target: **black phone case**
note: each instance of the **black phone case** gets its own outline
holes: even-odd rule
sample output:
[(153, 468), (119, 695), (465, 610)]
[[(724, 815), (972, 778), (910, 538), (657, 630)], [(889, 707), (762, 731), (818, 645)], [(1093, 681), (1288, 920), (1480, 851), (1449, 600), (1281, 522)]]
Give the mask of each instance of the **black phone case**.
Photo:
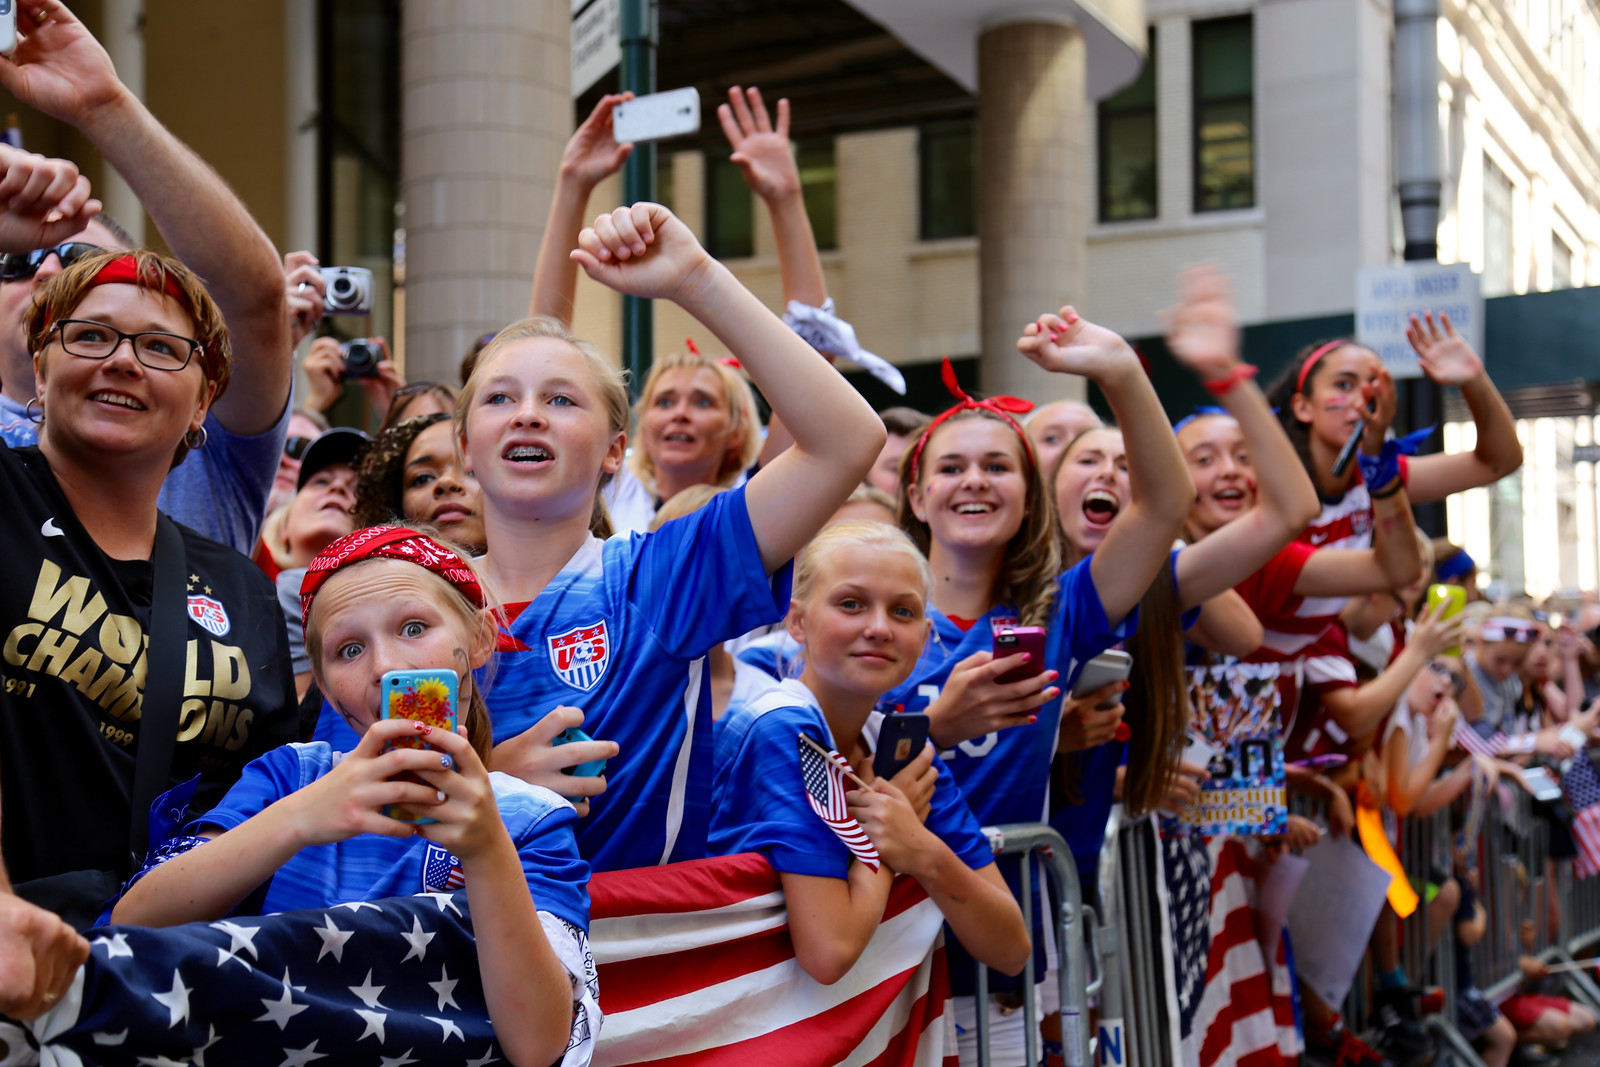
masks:
[(929, 729), (927, 715), (918, 713), (889, 715), (885, 717), (879, 735), (873, 763), (874, 776), (881, 778), (891, 778), (917, 757), (927, 743)]

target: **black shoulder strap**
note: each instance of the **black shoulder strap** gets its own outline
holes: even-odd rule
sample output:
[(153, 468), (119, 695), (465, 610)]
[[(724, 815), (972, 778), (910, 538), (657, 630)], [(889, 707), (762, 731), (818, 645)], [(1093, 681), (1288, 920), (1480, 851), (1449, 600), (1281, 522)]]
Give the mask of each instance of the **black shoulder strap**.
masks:
[(132, 797), (129, 838), (133, 869), (140, 867), (148, 848), (148, 820), (151, 803), (168, 788), (176, 742), (187, 646), (186, 559), (182, 538), (175, 523), (164, 514), (158, 514), (152, 561), (153, 577), (145, 678)]

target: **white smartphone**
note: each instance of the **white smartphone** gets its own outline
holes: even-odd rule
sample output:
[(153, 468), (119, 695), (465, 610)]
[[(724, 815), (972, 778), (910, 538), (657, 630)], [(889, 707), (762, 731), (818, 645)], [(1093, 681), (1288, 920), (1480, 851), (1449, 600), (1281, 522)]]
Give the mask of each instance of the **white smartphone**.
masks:
[(615, 141), (619, 144), (660, 140), (697, 132), (701, 123), (699, 90), (690, 87), (647, 95), (617, 105), (612, 114)]
[[(1072, 695), (1075, 699), (1081, 699), (1110, 684), (1126, 680), (1130, 676), (1132, 660), (1130, 655), (1122, 651), (1109, 650), (1094, 657), (1084, 665), (1073, 686)], [(1108, 704), (1095, 710), (1103, 710), (1121, 703), (1122, 696), (1119, 692)]]
[(16, 27), (17, 19), (16, 0), (0, 0), (0, 54), (9, 55), (14, 51), (17, 45), (17, 34)]
[(1535, 799), (1545, 802), (1557, 800), (1562, 797), (1562, 790), (1560, 785), (1543, 766), (1533, 766), (1523, 769), (1521, 776), (1529, 791)]

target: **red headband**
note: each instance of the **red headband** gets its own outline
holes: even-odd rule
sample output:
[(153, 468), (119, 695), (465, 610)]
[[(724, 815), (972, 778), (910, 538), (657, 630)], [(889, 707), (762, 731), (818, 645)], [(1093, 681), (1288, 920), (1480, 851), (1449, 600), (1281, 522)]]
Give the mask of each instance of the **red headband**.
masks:
[[(169, 271), (147, 270), (141, 274), (137, 258), (130, 253), (108, 260), (88, 282), (86, 289), (108, 284), (129, 284), (164, 293), (178, 302), (193, 320), (198, 318), (191, 302)], [(45, 323), (47, 332), (55, 323), (48, 318)], [(153, 282), (159, 275), (162, 284), (157, 285)]]
[(1023, 451), (1030, 465), (1037, 466), (1030, 443), (1021, 425), (1010, 414), (1031, 412), (1035, 405), (1027, 400), (1010, 396), (998, 396), (979, 401), (971, 397), (960, 387), (950, 360), (946, 357), (941, 370), (941, 378), (947, 390), (960, 402), (934, 418), (920, 436), (914, 450), (909, 470), (910, 482), (916, 484), (923, 451), (932, 434), (939, 426), (965, 411), (981, 410), (997, 416), (1013, 429), (1021, 443)]
[(1349, 339), (1338, 339), (1327, 342), (1316, 349), (1307, 357), (1298, 374), (1295, 393), (1303, 393), (1306, 380), (1318, 361), (1330, 352), (1349, 343)]
[(476, 608), (486, 607), (484, 592), (475, 574), (456, 552), (416, 530), (401, 526), (378, 526), (358, 530), (337, 540), (324, 549), (308, 567), (301, 589), (302, 624), (307, 625), (313, 599), (329, 579), (342, 568), (367, 559), (380, 558), (397, 559), (413, 563), (442, 577), (465, 595)]

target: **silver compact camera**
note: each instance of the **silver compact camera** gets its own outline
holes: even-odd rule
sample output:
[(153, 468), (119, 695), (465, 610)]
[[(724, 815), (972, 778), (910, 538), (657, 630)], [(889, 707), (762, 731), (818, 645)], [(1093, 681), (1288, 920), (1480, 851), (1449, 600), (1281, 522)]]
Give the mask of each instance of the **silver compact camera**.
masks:
[(366, 316), (372, 313), (375, 292), (373, 272), (365, 268), (355, 267), (326, 267), (319, 269), (325, 285), (325, 312), (330, 315), (355, 316)]

